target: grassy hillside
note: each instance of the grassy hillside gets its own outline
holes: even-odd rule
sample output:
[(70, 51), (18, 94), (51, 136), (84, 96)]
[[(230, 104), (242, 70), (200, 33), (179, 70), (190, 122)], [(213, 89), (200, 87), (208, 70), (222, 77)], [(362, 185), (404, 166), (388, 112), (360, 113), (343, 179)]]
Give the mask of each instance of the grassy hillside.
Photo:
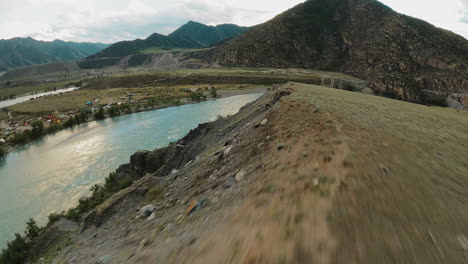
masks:
[(349, 169), (348, 175), (340, 184), (340, 191), (337, 192), (333, 207), (328, 216), (338, 243), (337, 250), (340, 254), (335, 255), (335, 263), (465, 263), (459, 237), (468, 231), (465, 224), (468, 220), (468, 206), (463, 202), (468, 186), (468, 162), (465, 158), (468, 154), (468, 129), (465, 125), (468, 121), (468, 112), (442, 108), (417, 105), (378, 97), (321, 88), (315, 86), (297, 85), (297, 92), (290, 96), (292, 100), (305, 102), (318, 108), (320, 112), (330, 114), (340, 126), (350, 150), (347, 162)]

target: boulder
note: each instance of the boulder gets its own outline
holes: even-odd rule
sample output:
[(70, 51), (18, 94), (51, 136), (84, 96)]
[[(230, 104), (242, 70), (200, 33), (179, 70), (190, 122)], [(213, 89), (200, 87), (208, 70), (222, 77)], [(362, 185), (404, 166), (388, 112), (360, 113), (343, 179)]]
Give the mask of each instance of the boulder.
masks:
[(156, 206), (152, 204), (150, 204), (143, 207), (138, 211), (137, 216), (139, 218), (144, 218), (149, 216), (156, 210)]

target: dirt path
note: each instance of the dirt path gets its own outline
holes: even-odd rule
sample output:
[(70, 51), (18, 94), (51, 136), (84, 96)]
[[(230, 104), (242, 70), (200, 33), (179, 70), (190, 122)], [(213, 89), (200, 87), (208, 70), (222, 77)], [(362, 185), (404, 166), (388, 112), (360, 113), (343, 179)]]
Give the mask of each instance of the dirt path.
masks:
[[(98, 228), (88, 229), (75, 240), (75, 247), (69, 249), (56, 263), (69, 259), (82, 263), (92, 262), (104, 254), (112, 256), (114, 263), (309, 263), (313, 261), (320, 263), (329, 263), (337, 243), (329, 231), (326, 218), (339, 182), (346, 175), (345, 159), (349, 151), (339, 125), (331, 115), (319, 112), (311, 105), (282, 98), (277, 107), (257, 116), (226, 139), (230, 144), (215, 147), (225, 151), (229, 147), (230, 151), (222, 160), (215, 159), (210, 155), (202, 157), (189, 167), (178, 172), (181, 176), (176, 179), (167, 179), (164, 189), (165, 197), (157, 202), (163, 205), (164, 211), (154, 221), (134, 220), (135, 205), (125, 203), (120, 212)], [(192, 200), (207, 200), (208, 207), (187, 216), (185, 210)], [(246, 172), (242, 178), (235, 176), (240, 172)], [(195, 183), (191, 184), (185, 177), (193, 178)], [(303, 116), (303, 120), (297, 120), (296, 116)], [(259, 125), (263, 120), (267, 120), (265, 125)], [(226, 183), (233, 186), (226, 187)], [(166, 207), (168, 203), (174, 205)]]

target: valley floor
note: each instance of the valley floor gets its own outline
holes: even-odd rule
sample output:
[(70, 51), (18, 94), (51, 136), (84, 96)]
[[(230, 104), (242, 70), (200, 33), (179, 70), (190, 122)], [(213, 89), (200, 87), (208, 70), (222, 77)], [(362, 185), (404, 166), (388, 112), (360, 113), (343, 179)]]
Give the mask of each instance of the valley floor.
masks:
[[(289, 83), (268, 93), (233, 116), (200, 127), (163, 153), (177, 153), (168, 158), (153, 175), (148, 174), (91, 212), (82, 223), (82, 231), (65, 232), (61, 244), (48, 250), (40, 262), (65, 263), (466, 263), (468, 259), (468, 205), (464, 202), (468, 196), (468, 112), (420, 105), (310, 85)], [(138, 208), (153, 203), (157, 210), (148, 218), (136, 218)], [(142, 161), (131, 165), (138, 171), (146, 171), (148, 164)]]

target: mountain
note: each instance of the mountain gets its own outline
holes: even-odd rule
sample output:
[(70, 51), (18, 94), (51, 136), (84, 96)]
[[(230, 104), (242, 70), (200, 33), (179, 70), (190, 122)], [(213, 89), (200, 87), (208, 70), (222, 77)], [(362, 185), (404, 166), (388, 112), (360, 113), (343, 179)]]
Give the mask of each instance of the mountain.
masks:
[(194, 21), (190, 21), (182, 26), (174, 32), (168, 36), (174, 39), (184, 40), (196, 43), (203, 47), (208, 47), (219, 43), (228, 39), (230, 39), (240, 35), (245, 32), (250, 28), (246, 27), (242, 27), (232, 24), (226, 24), (214, 26), (208, 26)]
[(202, 48), (202, 46), (192, 41), (180, 40), (173, 39), (167, 36), (156, 33), (153, 34), (144, 40), (138, 39), (131, 41), (126, 41), (118, 42), (105, 49), (94, 55), (88, 57), (88, 59), (92, 59), (110, 57), (124, 57), (132, 54), (136, 54), (146, 49), (153, 48), (169, 49), (178, 48)]
[(446, 30), (440, 29), (424, 21), (400, 14), (376, 0), (309, 0), (279, 15), (273, 19), (252, 29), (246, 33), (211, 50), (198, 55), (213, 64), (233, 66), (274, 67), (298, 67), (343, 72), (369, 81), (369, 86), (378, 93), (404, 100), (416, 102), (425, 102), (423, 91), (428, 90), (435, 92), (468, 93), (468, 41), (462, 37)]
[(205, 48), (237, 36), (248, 30), (248, 28), (230, 24), (227, 24), (215, 26), (209, 26), (196, 22), (190, 21), (178, 29), (174, 32), (167, 36), (155, 33), (143, 40), (142, 39), (138, 39), (131, 41), (124, 41), (116, 43), (89, 58), (90, 59), (109, 57), (123, 57), (133, 54), (137, 54), (147, 49), (155, 49), (159, 48), (163, 50), (176, 49), (194, 49)]
[(47, 63), (82, 59), (103, 49), (109, 46), (108, 44), (92, 43), (80, 43), (68, 42), (57, 40), (51, 42), (43, 41), (39, 41), (29, 37), (27, 38), (15, 38), (7, 40), (0, 40), (0, 71), (6, 71), (15, 68)]

